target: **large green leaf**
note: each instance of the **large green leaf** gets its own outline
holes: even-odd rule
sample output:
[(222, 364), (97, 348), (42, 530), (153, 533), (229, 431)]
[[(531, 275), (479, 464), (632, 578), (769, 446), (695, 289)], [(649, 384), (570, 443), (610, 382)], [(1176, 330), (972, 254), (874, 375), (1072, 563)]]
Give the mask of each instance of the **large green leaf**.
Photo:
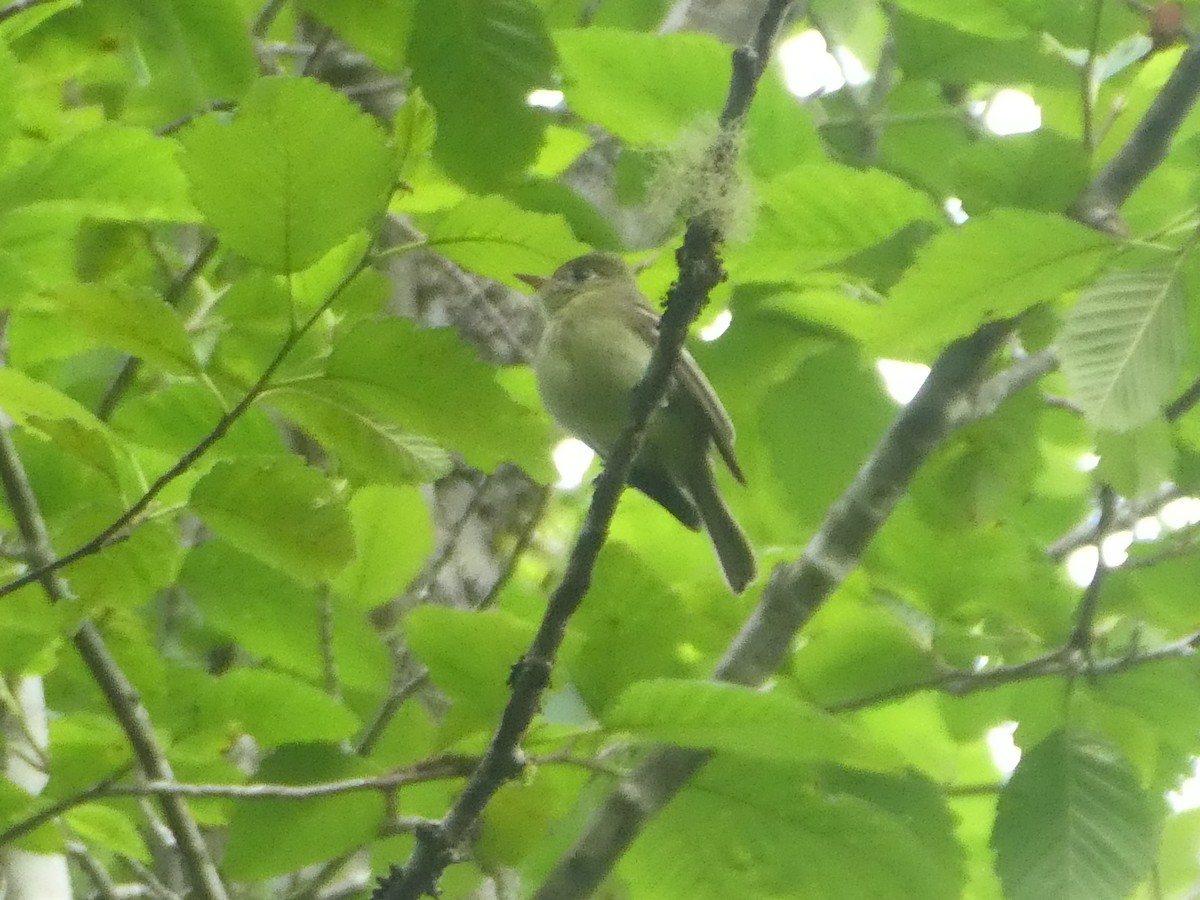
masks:
[(69, 284), (44, 292), (22, 304), (22, 311), (32, 311), (66, 322), (98, 344), (122, 350), (172, 374), (193, 375), (198, 373), (200, 366), (183, 322), (175, 311), (159, 297), (146, 290), (125, 286), (108, 286), (89, 284)]
[(798, 166), (763, 187), (763, 204), (758, 213), (752, 240), (744, 245), (731, 247), (728, 256), (732, 277), (745, 281), (792, 281), (816, 268), (835, 263), (882, 242), (907, 225), (917, 221), (939, 221), (941, 214), (928, 198), (899, 179), (878, 170), (859, 171), (829, 163)]
[(516, 272), (547, 276), (568, 259), (587, 252), (588, 247), (577, 240), (562, 216), (527, 211), (500, 197), (470, 197), (452, 208), (424, 219), (428, 242), (442, 254), (462, 267), (482, 275), (528, 290), (515, 276)]
[(328, 365), (328, 380), (306, 383), (307, 390), (335, 395), (342, 394), (390, 418), (404, 430), (427, 435), (443, 445), (462, 452), (471, 463), (489, 469), (504, 461), (518, 461), (537, 476), (547, 473), (550, 432), (548, 419), (515, 402), (496, 382), (493, 370), (478, 360), (457, 335), (447, 329), (421, 330), (408, 320), (388, 319), (377, 322), (364, 322), (336, 340)]
[(135, 95), (139, 104), (144, 104), (148, 110), (141, 117), (159, 125), (191, 113), (214, 101), (236, 101), (242, 98), (253, 82), (259, 67), (243, 8), (234, 0), (213, 0), (199, 4), (186, 0), (158, 0), (152, 3), (126, 0), (122, 17), (131, 29), (142, 70)]
[(238, 547), (278, 567), (302, 582), (315, 582), (330, 578), (354, 557), (353, 531), (347, 510), (331, 483), (319, 472), (295, 457), (275, 458), (245, 458), (218, 463), (196, 485), (190, 498), (195, 512), (212, 529)]
[(893, 289), (883, 309), (878, 336), (879, 353), (900, 357), (923, 357), (955, 338), (964, 336), (986, 321), (1011, 317), (1039, 303), (1051, 300), (1088, 279), (1114, 250), (1112, 239), (1065, 218), (1038, 213), (999, 210), (971, 220), (958, 229), (944, 233), (932, 240)]
[(898, 6), (913, 13), (941, 21), (963, 31), (987, 37), (1004, 39), (1019, 38), (1036, 31), (1042, 17), (1045, 4), (1040, 0), (899, 0)]
[(513, 177), (534, 160), (546, 120), (540, 111), (529, 106), (525, 99), (532, 90), (550, 86), (555, 54), (539, 10), (528, 0), (418, 0), (407, 53), (414, 80), (437, 111), (438, 125), (435, 154), (450, 173), (464, 183), (485, 191)]
[[(337, 857), (367, 843), (376, 835), (385, 815), (385, 799), (379, 792), (356, 792), (305, 800), (251, 798), (239, 802), (231, 819), (223, 868), (231, 878), (260, 881)], [(311, 743), (281, 748), (266, 759), (257, 775), (263, 782), (301, 785), (377, 775), (376, 769), (361, 759), (347, 756), (328, 744)]]
[(339, 575), (333, 585), (358, 608), (371, 608), (398, 595), (419, 572), (424, 561), (435, 545), (429, 511), (417, 488), (373, 485), (359, 490), (351, 499), (349, 508), (353, 523), (357, 550), (354, 561)]
[(120, 220), (195, 221), (199, 216), (187, 196), (187, 187), (173, 143), (147, 132), (107, 123), (42, 151), (28, 162), (0, 176), (0, 209), (9, 210), (32, 205), (47, 205), (67, 209), (79, 215)]
[(756, 758), (795, 762), (829, 762), (887, 770), (897, 767), (894, 759), (870, 743), (848, 723), (781, 691), (762, 691), (735, 685), (704, 681), (659, 679), (633, 683), (602, 716), (603, 725), (612, 730), (626, 732), (640, 740), (723, 751)]
[(382, 68), (394, 71), (403, 69), (407, 44), (411, 30), (415, 4), (408, 0), (303, 0), (301, 6), (335, 30), (340, 37), (363, 52)]
[(451, 470), (450, 454), (427, 438), (404, 431), (392, 424), (372, 415), (358, 404), (295, 389), (288, 388), (270, 392), (271, 403), (323, 445), (336, 459), (345, 475), (361, 483), (409, 484), (433, 481)]
[(1082, 293), (1068, 316), (1059, 339), (1059, 357), (1073, 397), (1093, 423), (1105, 429), (1128, 430), (1156, 416), (1167, 402), (1179, 376), (1186, 347), (1186, 315), (1183, 292), (1177, 269), (1151, 269), (1134, 271), (1109, 272)]
[(1059, 730), (1025, 753), (1013, 777), (1000, 794), (992, 840), (996, 855), (996, 866), (1009, 900), (1042, 900), (1048, 896), (1068, 900), (1123, 900), (1148, 873), (1155, 857), (1158, 835), (1158, 803), (1143, 791), (1133, 768), (1108, 743), (1076, 733)]
[(213, 113), (200, 119), (181, 135), (184, 167), (192, 183), (193, 196), (221, 238), (237, 253), (275, 272), (296, 272), (311, 264), (354, 233), (374, 226), (386, 206), (392, 183), (392, 160), (381, 127), (334, 90), (306, 78), (272, 78), (256, 81), (232, 123)]
[(745, 760), (719, 755), (650, 823), (617, 869), (636, 889), (637, 895), (649, 898), (695, 898), (764, 897), (914, 900), (949, 900), (962, 896), (964, 878), (962, 853), (953, 836), (953, 821), (936, 786), (919, 777), (871, 776), (832, 773), (828, 779), (815, 780), (802, 768), (758, 760)]

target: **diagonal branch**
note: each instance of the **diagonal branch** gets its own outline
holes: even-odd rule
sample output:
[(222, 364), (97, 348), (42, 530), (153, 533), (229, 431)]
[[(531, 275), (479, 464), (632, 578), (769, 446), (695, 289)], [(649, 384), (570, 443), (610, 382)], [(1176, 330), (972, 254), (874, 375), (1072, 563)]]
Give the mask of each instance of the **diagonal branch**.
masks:
[[(438, 879), (467, 839), (496, 791), (521, 771), (524, 760), (519, 744), (536, 714), (566, 632), (567, 624), (589, 589), (594, 568), (650, 416), (659, 405), (691, 324), (707, 297), (724, 275), (718, 256), (720, 227), (707, 217), (695, 217), (688, 224), (677, 258), (680, 274), (668, 293), (658, 339), (645, 375), (633, 394), (630, 420), (605, 464), (562, 580), (553, 593), (532, 644), (510, 674), (511, 696), (481, 763), (442, 821), (418, 831), (414, 850), (403, 869), (394, 866), (373, 895), (373, 900), (412, 900), (426, 894), (436, 894)], [(752, 101), (776, 35), (791, 0), (770, 0), (751, 43), (733, 53), (730, 87), (720, 119), (721, 130), (710, 154), (715, 171), (731, 172), (737, 149), (736, 135)]]
[[(1002, 345), (1014, 323), (991, 321), (942, 352), (917, 397), (902, 410), (846, 491), (830, 508), (821, 527), (797, 562), (777, 566), (753, 615), (727, 649), (713, 674), (716, 679), (749, 685), (762, 684), (786, 658), (796, 634), (861, 561), (862, 554), (907, 489), (909, 481), (935, 448), (958, 426), (972, 421), (994, 400), (989, 395), (998, 388), (1015, 389), (1054, 365), (1049, 354), (1035, 356), (1007, 382), (979, 384), (991, 355)], [(711, 756), (704, 751), (665, 747), (654, 751), (615, 789), (547, 877), (534, 900), (573, 900), (591, 895), (644, 827)], [(1164, 158), (1170, 141), (1200, 92), (1200, 48), (1189, 48), (1161, 93), (1116, 158), (1085, 188), (1073, 215), (1091, 226), (1112, 231), (1119, 207)], [(1163, 654), (1192, 652), (1193, 640)]]
[(1124, 235), (1126, 229), (1119, 216), (1119, 210), (1132, 193), (1166, 157), (1172, 139), (1200, 95), (1200, 42), (1186, 50), (1165, 84), (1124, 145), (1087, 187), (1073, 208), (1074, 217), (1094, 228)]

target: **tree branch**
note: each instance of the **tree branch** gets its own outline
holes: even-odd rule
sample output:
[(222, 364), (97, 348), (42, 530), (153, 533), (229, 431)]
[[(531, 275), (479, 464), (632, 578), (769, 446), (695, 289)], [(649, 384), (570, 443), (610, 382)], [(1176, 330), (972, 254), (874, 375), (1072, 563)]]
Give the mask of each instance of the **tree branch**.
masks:
[[(851, 484), (830, 509), (799, 561), (775, 568), (760, 603), (715, 668), (715, 679), (749, 685), (762, 684), (786, 657), (796, 634), (860, 562), (863, 551), (899, 501), (919, 466), (953, 429), (977, 418), (983, 408), (1031, 380), (1052, 363), (1048, 354), (1037, 354), (1008, 372), (1009, 385), (998, 378), (973, 391), (989, 358), (1007, 338), (1012, 322), (989, 322), (942, 353), (915, 399), (900, 413)], [(644, 826), (710, 757), (706, 751), (664, 747), (654, 751), (614, 791), (548, 876), (534, 900), (571, 900), (591, 895)], [(1109, 231), (1120, 205), (1164, 157), (1167, 145), (1200, 90), (1200, 50), (1188, 50), (1167, 85), (1112, 163), (1086, 188), (1074, 211), (1077, 219)], [(1196, 636), (1161, 649), (1168, 656), (1194, 652)]]
[(1172, 138), (1200, 95), (1200, 43), (1187, 49), (1169, 78), (1122, 148), (1088, 186), (1073, 208), (1073, 215), (1082, 222), (1098, 229), (1124, 235), (1127, 229), (1119, 216), (1120, 208), (1133, 192), (1166, 157)]
[[(403, 869), (394, 866), (373, 895), (374, 900), (412, 900), (426, 894), (436, 894), (438, 880), (478, 822), (480, 816), (499, 787), (519, 773), (525, 763), (519, 746), (538, 709), (541, 695), (545, 691), (569, 620), (589, 590), (594, 567), (649, 419), (661, 401), (690, 326), (710, 292), (725, 277), (717, 254), (721, 235), (718, 225), (705, 215), (690, 220), (677, 255), (680, 276), (668, 291), (658, 339), (646, 373), (632, 396), (630, 421), (613, 449), (597, 482), (591, 504), (560, 584), (553, 593), (532, 645), (510, 674), (511, 696), (482, 761), (442, 821), (418, 831), (414, 850)], [(720, 117), (721, 129), (711, 151), (711, 163), (717, 172), (732, 172), (737, 149), (736, 135), (752, 101), (778, 28), (792, 0), (770, 0), (751, 44), (734, 51), (729, 92)]]

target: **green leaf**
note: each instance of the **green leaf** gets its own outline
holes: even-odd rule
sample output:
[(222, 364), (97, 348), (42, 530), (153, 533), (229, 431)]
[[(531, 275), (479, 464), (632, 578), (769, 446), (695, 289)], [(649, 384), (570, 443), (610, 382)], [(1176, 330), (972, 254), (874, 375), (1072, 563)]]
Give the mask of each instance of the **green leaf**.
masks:
[(415, 4), (409, 0), (303, 0), (301, 6), (331, 28), (348, 43), (363, 52), (377, 65), (385, 70), (398, 71), (404, 67), (405, 51), (411, 31)]
[(83, 213), (60, 204), (38, 204), (7, 211), (0, 219), (0, 308), (7, 308), (31, 290), (63, 283), (75, 279), (76, 235), (83, 217)]
[(44, 150), (28, 162), (0, 177), (0, 208), (6, 211), (33, 205), (45, 205), (66, 209), (76, 215), (124, 221), (166, 221), (195, 222), (199, 215), (189, 199), (175, 144), (144, 131), (114, 124), (104, 124)]
[(436, 119), (434, 111), (419, 88), (415, 88), (407, 96), (404, 103), (396, 113), (392, 123), (393, 141), (396, 147), (396, 171), (399, 180), (407, 180), (428, 164), (436, 137)]
[(887, 398), (877, 375), (855, 350), (841, 345), (804, 359), (788, 376), (775, 384), (760, 406), (758, 427), (769, 458), (770, 472), (779, 487), (777, 501), (795, 522), (807, 528), (819, 522), (830, 505), (844, 490), (879, 439), (894, 412), (894, 404)]
[(147, 864), (151, 863), (151, 855), (134, 822), (124, 813), (110, 807), (90, 804), (67, 811), (64, 817), (70, 829), (91, 845), (98, 845), (121, 855)]
[(359, 490), (351, 499), (349, 508), (353, 523), (357, 550), (354, 560), (335, 580), (334, 587), (359, 608), (370, 609), (398, 595), (417, 574), (434, 545), (434, 535), (429, 511), (417, 488), (373, 485)]
[(730, 248), (728, 259), (733, 278), (748, 281), (785, 281), (795, 279), (813, 269), (840, 261), (883, 241), (914, 221), (939, 221), (942, 215), (926, 196), (895, 177), (879, 170), (860, 171), (830, 163), (799, 166), (764, 186), (753, 239), (747, 244)]
[(242, 256), (275, 272), (293, 273), (310, 265), (354, 233), (373, 226), (385, 208), (392, 186), (392, 159), (381, 129), (374, 121), (333, 90), (310, 79), (270, 77), (256, 82), (231, 123), (214, 114), (203, 117), (181, 135), (184, 167), (192, 183), (193, 195), (223, 241)]
[(629, 885), (650, 885), (647, 896), (714, 900), (731, 897), (860, 898), (955, 900), (963, 895), (964, 873), (962, 854), (954, 838), (954, 823), (937, 786), (921, 778), (841, 774), (816, 782), (807, 770), (782, 764), (718, 755), (651, 822), (619, 865), (618, 872)]
[(305, 465), (299, 458), (269, 459), (242, 458), (218, 463), (196, 484), (191, 495), (192, 506), (202, 521), (237, 547), (286, 572), (303, 582), (313, 583), (329, 579), (353, 558), (354, 540), (349, 514), (331, 484), (316, 470)]
[(1095, 451), (1101, 458), (1096, 470), (1098, 478), (1112, 487), (1120, 496), (1139, 497), (1150, 495), (1171, 479), (1177, 455), (1169, 424), (1161, 420), (1152, 420), (1122, 432), (1100, 431), (1096, 437)]
[(504, 708), (509, 696), (508, 679), (511, 668), (521, 658), (533, 636), (533, 627), (528, 623), (498, 610), (476, 612), (426, 605), (413, 610), (404, 617), (404, 633), (411, 652), (429, 669), (432, 681), (453, 699), (455, 717), (464, 729), (490, 729), (495, 716)]
[(222, 676), (219, 681), (219, 689), (229, 707), (229, 715), (261, 743), (270, 746), (292, 743), (342, 740), (349, 737), (358, 729), (358, 718), (333, 698), (318, 688), (280, 673), (258, 669), (237, 669)]
[(140, 70), (134, 93), (138, 103), (148, 106), (149, 118), (158, 126), (203, 108), (213, 101), (236, 101), (242, 98), (258, 74), (259, 63), (242, 7), (236, 0), (213, 0), (199, 4), (186, 0), (159, 0), (150, 4), (134, 0), (121, 4), (123, 25), (133, 31)]
[[(174, 382), (160, 389), (130, 397), (119, 406), (113, 417), (113, 426), (125, 439), (176, 458), (190, 450), (211, 433), (226, 410), (212, 391), (196, 383)], [(245, 455), (281, 455), (286, 451), (278, 429), (261, 407), (253, 407), (240, 416), (222, 437), (195, 466), (202, 471), (215, 459)]]
[(2, 368), (0, 372), (0, 408), (19, 424), (35, 432), (39, 431), (39, 422), (47, 420), (65, 420), (75, 423), (87, 431), (107, 436), (108, 428), (96, 416), (75, 400), (51, 386), (31, 378), (20, 371), (10, 368)]
[(236, 642), (252, 655), (311, 680), (318, 680), (322, 673), (317, 636), (320, 632), (317, 602), (312, 589), (222, 541), (208, 541), (189, 552), (180, 573), (180, 584), (186, 589), (210, 628)]
[(742, 686), (703, 681), (659, 679), (631, 684), (602, 716), (603, 724), (612, 731), (628, 732), (640, 740), (696, 748), (718, 750), (761, 759), (797, 762), (836, 762), (843, 765), (887, 770), (896, 768), (897, 763), (878, 747), (873, 747), (848, 723), (779, 690), (766, 692)]
[(954, 190), (968, 213), (977, 215), (998, 207), (1014, 207), (1053, 213), (1065, 212), (1079, 196), (1087, 181), (1089, 170), (1087, 155), (1082, 142), (1043, 128), (1035, 133), (1013, 135), (973, 143), (953, 161)]
[(478, 360), (457, 334), (447, 329), (421, 330), (408, 320), (389, 319), (376, 322), (365, 322), (338, 338), (328, 364), (328, 382), (310, 382), (305, 386), (313, 392), (343, 392), (357, 402), (392, 418), (402, 429), (427, 435), (444, 445), (459, 451), (474, 465), (490, 470), (503, 461), (518, 461), (537, 478), (546, 476), (551, 432), (547, 419), (518, 404), (496, 383), (494, 370)]
[(270, 392), (270, 401), (325, 447), (339, 462), (348, 476), (360, 483), (382, 483), (398, 485), (432, 482), (451, 470), (450, 455), (435, 443), (424, 437), (406, 432), (360, 408), (358, 404), (339, 402), (338, 398), (327, 397), (288, 387)]
[(587, 252), (589, 248), (576, 240), (562, 216), (526, 211), (499, 196), (470, 198), (424, 221), (428, 243), (444, 256), (465, 269), (528, 290), (528, 286), (514, 277), (516, 273), (550, 275), (562, 262)]
[(990, 38), (1007, 39), (1023, 37), (1038, 29), (1044, 5), (1040, 0), (898, 0), (898, 6), (910, 12), (941, 21), (963, 31)]
[(877, 336), (881, 353), (903, 358), (928, 356), (941, 345), (972, 331), (983, 323), (1013, 316), (1038, 303), (1051, 300), (1088, 279), (1115, 249), (1112, 239), (1065, 218), (1038, 213), (998, 210), (936, 237), (920, 252), (917, 261), (893, 288), (882, 315)]
[[(348, 793), (308, 800), (270, 799), (239, 800), (229, 826), (227, 850), (223, 860), (223, 869), (230, 877), (243, 880), (261, 880), (283, 875), (328, 859), (333, 859), (368, 844), (377, 834), (386, 813), (385, 798), (378, 791)], [(266, 759), (257, 775), (262, 782), (304, 785), (378, 775), (376, 769), (360, 759), (349, 757), (328, 745), (308, 744), (281, 748)]]
[(1144, 792), (1131, 765), (1104, 741), (1059, 730), (1028, 751), (1000, 795), (991, 842), (996, 854), (996, 867), (1009, 900), (1030, 900), (1055, 897), (1065, 900), (1123, 900), (1146, 877), (1155, 858), (1159, 828), (1158, 803)]
[(1186, 311), (1178, 270), (1150, 269), (1108, 273), (1083, 292), (1067, 317), (1059, 342), (1059, 357), (1073, 397), (1093, 423), (1102, 428), (1126, 431), (1158, 415), (1170, 397), (1182, 368), (1186, 344)]
[(634, 145), (666, 144), (675, 140), (683, 130), (706, 114), (713, 119), (721, 108), (728, 85), (729, 50), (711, 36), (692, 33), (661, 36), (596, 27), (555, 32), (555, 41), (562, 59), (567, 103), (576, 114)]
[(547, 117), (527, 104), (526, 97), (533, 89), (551, 86), (555, 54), (539, 10), (528, 0), (418, 0), (407, 56), (415, 81), (437, 112), (438, 128), (434, 152), (449, 173), (468, 186), (483, 191), (510, 179), (534, 160)]
[(172, 307), (150, 291), (122, 285), (70, 284), (40, 294), (21, 305), (21, 309), (34, 311), (64, 320), (99, 344), (121, 350), (173, 374), (197, 374), (200, 366), (182, 321)]

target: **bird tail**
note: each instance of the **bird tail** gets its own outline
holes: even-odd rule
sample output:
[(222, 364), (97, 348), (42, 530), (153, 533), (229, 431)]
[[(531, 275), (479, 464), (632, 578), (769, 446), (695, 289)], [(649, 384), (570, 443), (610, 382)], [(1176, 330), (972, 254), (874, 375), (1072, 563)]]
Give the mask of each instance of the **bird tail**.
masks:
[(688, 486), (719, 560), (726, 580), (732, 590), (739, 595), (755, 577), (757, 572), (756, 561), (748, 539), (738, 524), (718, 491), (711, 468), (705, 460), (703, 476), (695, 479), (695, 483)]

